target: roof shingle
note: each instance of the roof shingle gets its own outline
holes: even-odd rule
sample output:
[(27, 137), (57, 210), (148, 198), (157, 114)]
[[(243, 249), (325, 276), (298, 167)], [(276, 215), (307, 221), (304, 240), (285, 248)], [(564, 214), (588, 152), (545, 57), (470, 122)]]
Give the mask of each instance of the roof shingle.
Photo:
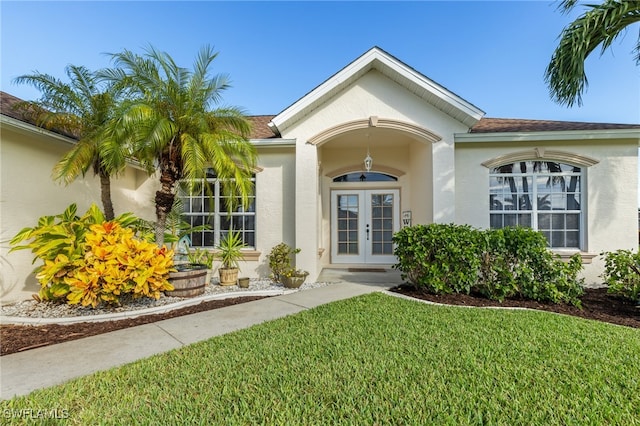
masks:
[(507, 119), (499, 118), (483, 118), (471, 128), (470, 133), (491, 133), (520, 132), (537, 132), (560, 131), (579, 131), (625, 129), (639, 129), (640, 125), (634, 124), (593, 123), (589, 122), (556, 121), (548, 120)]
[[(580, 131), (626, 129), (640, 129), (640, 124), (599, 123), (563, 121), (493, 118), (483, 117), (470, 129), (470, 133), (502, 133), (535, 132)], [(258, 115), (247, 117), (252, 124), (252, 131), (249, 139), (267, 139), (279, 137), (267, 125), (276, 115)], [(14, 105), (22, 100), (5, 92), (0, 91), (0, 114), (35, 125), (35, 123), (13, 108)]]

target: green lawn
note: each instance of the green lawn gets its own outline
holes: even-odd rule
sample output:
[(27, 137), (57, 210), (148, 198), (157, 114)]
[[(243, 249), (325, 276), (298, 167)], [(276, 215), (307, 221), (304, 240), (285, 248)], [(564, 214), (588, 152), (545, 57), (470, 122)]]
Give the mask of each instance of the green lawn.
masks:
[(0, 402), (1, 409), (54, 408), (69, 410), (68, 424), (161, 424), (184, 423), (219, 424), (428, 424), (627, 425), (640, 424), (640, 334), (639, 330), (542, 312), (477, 309), (432, 306), (377, 293), (331, 304), (97, 374), (13, 400)]

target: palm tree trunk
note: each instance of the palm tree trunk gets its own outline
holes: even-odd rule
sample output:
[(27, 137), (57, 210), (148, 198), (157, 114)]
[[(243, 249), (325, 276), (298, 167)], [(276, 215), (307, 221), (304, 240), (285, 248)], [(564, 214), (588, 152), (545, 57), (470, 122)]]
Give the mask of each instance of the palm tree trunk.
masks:
[(111, 197), (111, 192), (110, 177), (102, 172), (99, 173), (100, 177), (101, 193), (101, 200), (102, 202), (106, 220), (111, 221), (115, 218), (113, 205)]
[(175, 181), (172, 177), (170, 172), (162, 171), (160, 179), (161, 185), (161, 189), (156, 192), (155, 201), (157, 222), (155, 232), (155, 238), (157, 246), (162, 246), (164, 243), (164, 235), (166, 228), (167, 215), (169, 214), (173, 206), (175, 199), (175, 195), (173, 192)]

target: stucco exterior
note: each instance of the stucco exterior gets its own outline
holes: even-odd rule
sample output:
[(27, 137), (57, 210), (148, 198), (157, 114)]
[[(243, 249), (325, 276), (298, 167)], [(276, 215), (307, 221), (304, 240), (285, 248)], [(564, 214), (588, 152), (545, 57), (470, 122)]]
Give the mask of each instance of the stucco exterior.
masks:
[[(618, 249), (637, 250), (638, 246), (637, 224), (638, 210), (637, 188), (638, 152), (638, 139), (582, 139), (577, 135), (571, 140), (553, 140), (550, 134), (551, 140), (500, 142), (460, 142), (456, 144), (456, 223), (465, 223), (478, 228), (489, 228), (489, 196), (489, 168), (483, 163), (499, 157), (508, 158), (512, 154), (525, 153), (534, 161), (538, 152), (547, 154), (544, 158), (550, 159), (550, 152), (565, 154), (560, 158), (582, 157), (596, 164), (584, 166), (583, 195), (586, 201), (585, 218), (585, 231), (581, 250), (557, 250), (558, 254), (581, 252), (585, 255), (583, 276), (588, 285), (600, 285), (604, 263), (600, 254), (605, 251), (613, 251)], [(573, 159), (574, 164), (580, 165), (580, 160)], [(555, 137), (568, 136), (560, 134)]]
[[(602, 251), (638, 248), (638, 163), (639, 125), (608, 125), (483, 118), (485, 112), (378, 48), (372, 48), (276, 116), (260, 117), (260, 135), (251, 140), (258, 150), (258, 169), (256, 173), (255, 247), (248, 250), (241, 266), (242, 276), (263, 277), (270, 275), (266, 255), (280, 241), (301, 249), (295, 265), (310, 272), (309, 280), (315, 280), (324, 267), (377, 266), (390, 267), (394, 259), (375, 252), (375, 240), (406, 224), (400, 220), (405, 217), (409, 224), (456, 223), (489, 228), (489, 175), (491, 167), (502, 162), (541, 159), (559, 160), (582, 167), (583, 227), (581, 248), (563, 252), (581, 252), (584, 260), (584, 276), (588, 285), (599, 285), (603, 266)], [(61, 213), (70, 203), (77, 203), (81, 213), (92, 203), (100, 204), (98, 180), (90, 175), (66, 187), (51, 181), (51, 169), (75, 140), (44, 130), (6, 114), (3, 106), (0, 152), (0, 217), (2, 228), (1, 262), (2, 304), (28, 297), (39, 289), (32, 273), (31, 254), (25, 251), (8, 254), (8, 240), (24, 227), (33, 226), (40, 216)], [(158, 187), (157, 178), (130, 166), (123, 175), (111, 183), (116, 214), (129, 211), (147, 219), (154, 220), (153, 195)], [(360, 206), (373, 209), (375, 199), (394, 207), (381, 223), (391, 224), (376, 234), (374, 224), (371, 228), (373, 242), (369, 242), (371, 218), (361, 221), (366, 216)], [(356, 238), (358, 251), (370, 251), (359, 257), (338, 251), (340, 235)], [(358, 229), (338, 230), (338, 221), (353, 219), (358, 216)], [(347, 208), (339, 204), (350, 196), (362, 204)], [(368, 174), (362, 161), (368, 153), (374, 162)], [(376, 172), (389, 178), (385, 180), (373, 178)], [(344, 179), (351, 172), (362, 179)]]
[[(30, 298), (33, 293), (38, 291), (39, 286), (31, 272), (35, 266), (31, 264), (32, 259), (31, 252), (24, 250), (8, 253), (9, 247), (8, 241), (23, 228), (35, 226), (40, 216), (60, 214), (72, 203), (76, 203), (80, 213), (84, 213), (93, 202), (101, 206), (98, 179), (89, 174), (85, 178), (72, 183), (67, 186), (54, 182), (51, 177), (53, 166), (71, 146), (73, 140), (42, 130), (28, 127), (17, 121), (3, 118), (2, 125), (0, 151), (0, 211), (1, 229), (0, 258), (2, 262), (0, 272), (2, 301)], [(154, 212), (149, 202), (152, 197), (146, 174), (130, 166), (111, 189), (116, 214), (131, 211), (146, 219), (152, 219)]]

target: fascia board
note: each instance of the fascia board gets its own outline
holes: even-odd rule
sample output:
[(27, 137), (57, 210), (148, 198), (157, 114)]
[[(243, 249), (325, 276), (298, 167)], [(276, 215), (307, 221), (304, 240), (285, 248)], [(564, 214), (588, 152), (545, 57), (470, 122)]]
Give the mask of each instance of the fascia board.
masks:
[(455, 143), (494, 142), (512, 142), (561, 141), (590, 140), (636, 139), (640, 145), (640, 129), (611, 129), (609, 130), (565, 131), (543, 132), (525, 132), (483, 133), (458, 133), (454, 134), (454, 139)]
[(391, 57), (383, 57), (379, 58), (380, 62), (408, 80), (422, 87), (433, 95), (453, 106), (467, 115), (471, 118), (477, 121), (485, 115), (485, 112), (460, 97), (434, 81), (428, 78), (419, 72), (409, 67), (402, 63), (392, 59)]
[(271, 138), (269, 139), (250, 139), (250, 143), (254, 145), (256, 148), (285, 147), (295, 147), (296, 143), (296, 139)]
[[(32, 134), (44, 136), (70, 145), (77, 145), (78, 140), (28, 123), (4, 115), (0, 115), (0, 126), (7, 126), (14, 129), (20, 133), (29, 135)], [(130, 166), (136, 169), (146, 171), (146, 170), (137, 160), (126, 160), (126, 163)]]
[(18, 131), (21, 133), (40, 135), (55, 139), (62, 142), (73, 145), (77, 143), (76, 139), (33, 125), (4, 115), (0, 115), (0, 124), (5, 125)]
[(359, 71), (372, 61), (372, 57), (376, 52), (375, 48), (367, 52), (325, 81), (303, 97), (272, 119), (271, 123), (277, 128), (280, 129), (283, 123), (289, 120), (308, 106), (319, 100), (325, 95)]

